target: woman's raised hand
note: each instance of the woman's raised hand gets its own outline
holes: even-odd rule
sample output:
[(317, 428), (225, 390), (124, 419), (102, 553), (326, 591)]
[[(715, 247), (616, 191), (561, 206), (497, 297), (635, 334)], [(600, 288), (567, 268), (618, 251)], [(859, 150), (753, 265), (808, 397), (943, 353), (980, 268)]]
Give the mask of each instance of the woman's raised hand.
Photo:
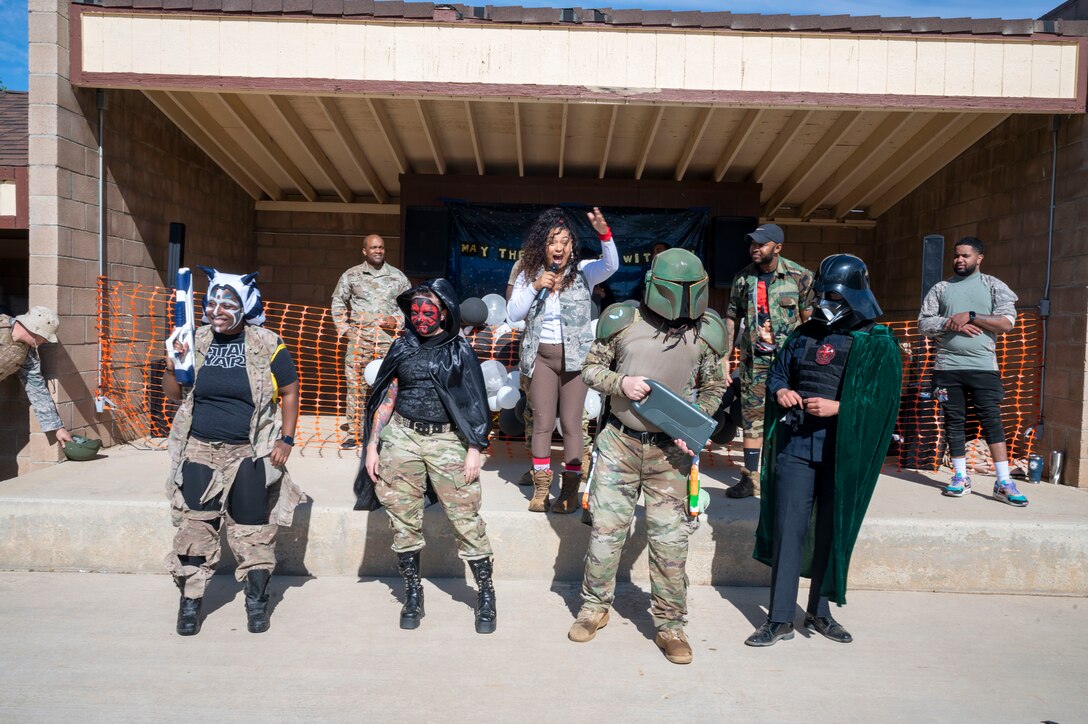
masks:
[(609, 233), (609, 227), (603, 215), (598, 207), (593, 207), (592, 212), (587, 212), (587, 216), (595, 231), (600, 235), (605, 235)]

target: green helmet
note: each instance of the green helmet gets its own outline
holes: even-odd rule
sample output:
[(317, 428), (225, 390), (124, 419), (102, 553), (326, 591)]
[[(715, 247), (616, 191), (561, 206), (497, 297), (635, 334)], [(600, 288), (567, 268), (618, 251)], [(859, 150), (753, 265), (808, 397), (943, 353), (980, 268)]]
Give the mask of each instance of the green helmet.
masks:
[(646, 289), (643, 301), (651, 310), (668, 320), (683, 318), (698, 319), (708, 307), (708, 277), (700, 259), (690, 251), (676, 248), (661, 252), (654, 259), (650, 270), (646, 275)]
[(88, 438), (78, 435), (73, 435), (73, 440), (64, 444), (64, 453), (68, 460), (77, 461), (83, 461), (90, 460), (95, 458), (102, 445), (101, 440)]

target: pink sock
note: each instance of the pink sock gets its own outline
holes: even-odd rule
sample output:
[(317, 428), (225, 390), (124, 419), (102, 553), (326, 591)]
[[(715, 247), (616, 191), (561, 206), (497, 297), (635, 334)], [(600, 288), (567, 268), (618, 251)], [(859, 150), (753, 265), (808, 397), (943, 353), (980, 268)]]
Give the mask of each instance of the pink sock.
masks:
[(532, 457), (533, 467), (534, 470), (548, 470), (550, 467), (550, 458), (540, 458)]

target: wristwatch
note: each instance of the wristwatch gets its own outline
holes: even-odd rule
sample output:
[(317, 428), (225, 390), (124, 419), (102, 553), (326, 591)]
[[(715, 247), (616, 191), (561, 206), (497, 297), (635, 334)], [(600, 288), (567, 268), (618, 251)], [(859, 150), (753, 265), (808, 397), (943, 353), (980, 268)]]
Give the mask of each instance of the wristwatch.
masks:
[(293, 436), (286, 435), (282, 435), (280, 440), (289, 446), (293, 447), (295, 441)]
[(976, 315), (977, 316), (975, 311), (969, 311), (969, 323), (974, 323), (976, 319)]

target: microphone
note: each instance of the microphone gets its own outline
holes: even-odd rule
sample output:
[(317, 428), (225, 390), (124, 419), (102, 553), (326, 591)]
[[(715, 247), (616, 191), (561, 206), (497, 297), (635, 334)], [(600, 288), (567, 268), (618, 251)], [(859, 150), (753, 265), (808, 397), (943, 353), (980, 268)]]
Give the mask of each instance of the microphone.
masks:
[[(543, 302), (547, 297), (550, 291), (550, 288), (545, 286), (539, 290), (536, 296), (536, 302)], [(552, 273), (558, 272), (559, 268), (558, 263), (553, 262), (550, 269)]]

